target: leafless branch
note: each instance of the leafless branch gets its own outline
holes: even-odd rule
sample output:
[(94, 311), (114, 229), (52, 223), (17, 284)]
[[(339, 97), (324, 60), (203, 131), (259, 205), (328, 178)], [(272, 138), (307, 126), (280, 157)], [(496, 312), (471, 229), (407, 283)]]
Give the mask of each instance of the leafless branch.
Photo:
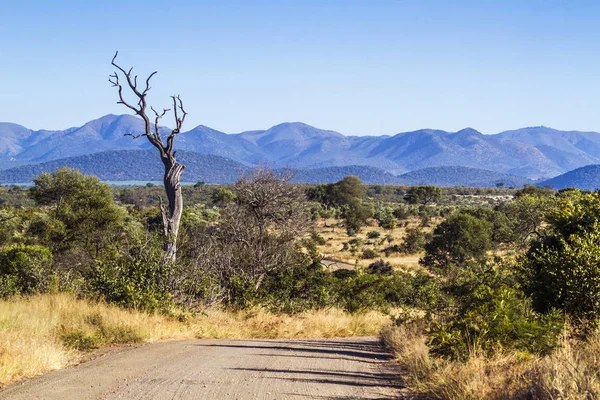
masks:
[[(109, 76), (109, 82), (118, 89), (119, 101), (116, 103), (125, 105), (145, 121), (145, 133), (141, 134), (127, 134), (134, 138), (146, 136), (152, 144), (160, 150), (162, 155), (170, 159), (174, 162), (175, 152), (173, 148), (174, 137), (181, 132), (187, 113), (183, 107), (183, 103), (179, 95), (171, 96), (174, 107), (164, 109), (160, 113), (152, 107), (150, 107), (154, 113), (154, 122), (153, 126), (146, 112), (147, 105), (146, 96), (151, 89), (150, 82), (157, 71), (152, 72), (145, 81), (145, 88), (141, 93), (138, 88), (137, 75), (132, 77), (133, 67), (127, 71), (115, 62), (119, 52), (116, 52), (110, 64), (117, 69), (115, 73)], [(167, 138), (165, 146), (160, 133), (159, 122), (171, 109), (173, 112), (175, 127)], [(126, 100), (123, 94), (123, 86), (119, 79), (119, 72), (124, 76), (128, 86), (138, 99), (137, 106), (134, 105)]]

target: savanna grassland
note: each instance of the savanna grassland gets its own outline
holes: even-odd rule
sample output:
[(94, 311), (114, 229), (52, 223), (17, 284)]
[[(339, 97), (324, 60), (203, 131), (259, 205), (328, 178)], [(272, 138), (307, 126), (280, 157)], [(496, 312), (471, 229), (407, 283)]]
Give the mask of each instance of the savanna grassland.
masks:
[(380, 334), (383, 342), (394, 352), (410, 396), (442, 399), (507, 398), (595, 398), (600, 395), (600, 369), (596, 360), (600, 314), (600, 194), (576, 190), (557, 191), (530, 186), (519, 190), (364, 185), (354, 176), (328, 185), (292, 185), (289, 176), (261, 168), (232, 186), (197, 185), (184, 188), (185, 205), (176, 262), (168, 261), (163, 257), (157, 186), (113, 188), (73, 170), (65, 169), (38, 177), (31, 188), (0, 188), (0, 322), (0, 380), (2, 384), (68, 365), (89, 356), (90, 351), (112, 345), (181, 338), (238, 338), (324, 337)]

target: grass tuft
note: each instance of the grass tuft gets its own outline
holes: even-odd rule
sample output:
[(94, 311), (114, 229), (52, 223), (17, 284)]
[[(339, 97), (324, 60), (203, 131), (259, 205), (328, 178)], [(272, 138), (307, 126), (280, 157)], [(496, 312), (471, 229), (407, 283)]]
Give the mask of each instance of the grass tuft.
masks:
[(560, 347), (548, 356), (540, 356), (526, 353), (506, 352), (488, 358), (474, 352), (466, 362), (450, 361), (430, 356), (421, 327), (401, 327), (385, 326), (381, 332), (382, 341), (391, 349), (403, 369), (405, 383), (417, 398), (446, 399), (488, 399), (492, 400), (509, 399), (595, 399), (600, 397), (600, 333), (585, 342), (564, 338)]

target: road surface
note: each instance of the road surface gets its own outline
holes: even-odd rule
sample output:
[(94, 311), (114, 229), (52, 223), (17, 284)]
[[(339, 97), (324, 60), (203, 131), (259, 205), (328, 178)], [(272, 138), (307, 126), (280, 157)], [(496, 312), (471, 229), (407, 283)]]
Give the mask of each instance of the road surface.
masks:
[(300, 340), (194, 340), (162, 342), (116, 352), (70, 368), (52, 372), (30, 380), (9, 386), (0, 392), (0, 399), (42, 399), (46, 400), (117, 399), (227, 399), (250, 400), (313, 399), (393, 399), (399, 397), (401, 386), (397, 380), (399, 375), (375, 337), (362, 338)]

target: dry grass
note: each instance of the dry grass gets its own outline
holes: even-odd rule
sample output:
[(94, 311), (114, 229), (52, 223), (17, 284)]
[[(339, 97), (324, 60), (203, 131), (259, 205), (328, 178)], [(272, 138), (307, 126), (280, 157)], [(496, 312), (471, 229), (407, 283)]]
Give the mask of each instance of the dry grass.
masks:
[[(348, 236), (344, 228), (340, 226), (342, 220), (328, 219), (327, 221), (319, 220), (317, 224), (316, 230), (327, 242), (323, 245), (318, 246), (318, 250), (326, 260), (335, 260), (340, 262), (340, 265), (332, 265), (332, 269), (343, 268), (353, 268), (356, 264), (360, 267), (365, 267), (375, 260), (363, 259), (360, 258), (361, 251), (368, 248), (380, 251), (378, 259), (380, 258), (390, 263), (395, 269), (407, 271), (414, 271), (423, 269), (418, 262), (423, 254), (408, 255), (393, 253), (387, 258), (381, 250), (389, 245), (387, 242), (381, 245), (377, 243), (371, 244), (367, 244), (367, 242), (377, 242), (387, 235), (391, 235), (394, 239), (391, 244), (396, 244), (401, 243), (406, 233), (406, 227), (397, 227), (392, 230), (386, 230), (378, 227), (375, 221), (371, 220), (369, 226), (363, 227), (360, 233), (354, 237)], [(361, 238), (366, 242), (360, 247), (360, 251), (354, 254), (347, 250), (342, 250), (344, 242), (347, 242), (356, 237)], [(367, 232), (374, 230), (381, 232), (381, 238), (377, 239), (368, 239), (366, 236)], [(416, 217), (409, 221), (411, 227), (418, 225), (419, 221)], [(433, 227), (427, 227), (424, 231), (431, 231)]]
[(165, 339), (202, 338), (251, 338), (334, 337), (368, 335), (375, 335), (387, 320), (386, 316), (374, 312), (351, 315), (338, 310), (317, 311), (295, 316), (276, 315), (260, 310), (235, 313), (212, 311), (203, 316), (193, 317), (184, 322), (161, 315), (129, 311), (112, 306), (79, 300), (65, 294), (44, 295), (0, 301), (0, 386), (21, 379), (66, 366), (80, 360), (85, 351), (110, 344), (125, 343), (142, 343)]
[(194, 320), (193, 327), (196, 337), (203, 338), (321, 338), (377, 335), (382, 326), (389, 321), (389, 317), (375, 311), (358, 314), (351, 314), (335, 309), (314, 311), (292, 316), (280, 314), (275, 314), (259, 310), (234, 313), (219, 311), (212, 312), (207, 317)]
[(393, 351), (405, 374), (405, 381), (415, 397), (440, 399), (597, 399), (600, 395), (600, 334), (585, 342), (563, 340), (562, 346), (547, 357), (516, 353), (499, 354), (490, 359), (473, 353), (467, 362), (454, 362), (430, 357), (422, 331), (419, 327), (410, 328), (387, 326), (381, 332), (382, 339)]

